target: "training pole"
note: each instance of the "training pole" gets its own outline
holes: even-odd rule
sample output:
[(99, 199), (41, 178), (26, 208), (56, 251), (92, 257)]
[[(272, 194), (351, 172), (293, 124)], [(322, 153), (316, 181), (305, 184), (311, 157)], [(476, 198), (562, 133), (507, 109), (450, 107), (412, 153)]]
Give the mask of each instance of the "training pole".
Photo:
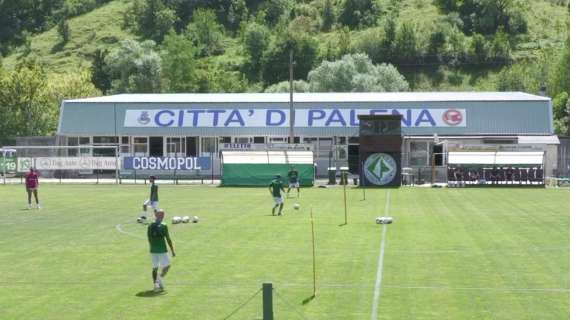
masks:
[[(346, 190), (347, 180), (345, 179), (343, 186), (344, 200), (344, 209), (345, 221), (345, 225), (348, 224), (347, 215), (347, 207)], [(346, 177), (346, 173), (344, 173), (342, 174)]]
[(263, 320), (272, 320), (274, 319), (273, 308), (273, 299), (272, 292), (273, 290), (272, 283), (263, 283), (262, 288), (263, 313)]
[(313, 210), (311, 206), (310, 216), (311, 218), (311, 224), (312, 240), (312, 244), (313, 264), (313, 297), (316, 297), (317, 292), (316, 283), (316, 253), (315, 238), (314, 225)]

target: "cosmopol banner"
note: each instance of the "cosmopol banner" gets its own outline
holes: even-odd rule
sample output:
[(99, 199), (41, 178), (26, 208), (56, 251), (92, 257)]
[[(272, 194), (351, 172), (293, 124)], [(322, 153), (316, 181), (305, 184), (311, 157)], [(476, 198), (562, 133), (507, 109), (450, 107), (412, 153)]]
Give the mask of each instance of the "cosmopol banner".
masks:
[(376, 153), (368, 153), (363, 155), (363, 161), (361, 169), (363, 185), (368, 186), (401, 186), (401, 153), (389, 152), (378, 152)]
[(199, 170), (210, 170), (211, 166), (211, 157), (123, 157), (123, 169), (128, 170), (163, 170), (176, 171)]

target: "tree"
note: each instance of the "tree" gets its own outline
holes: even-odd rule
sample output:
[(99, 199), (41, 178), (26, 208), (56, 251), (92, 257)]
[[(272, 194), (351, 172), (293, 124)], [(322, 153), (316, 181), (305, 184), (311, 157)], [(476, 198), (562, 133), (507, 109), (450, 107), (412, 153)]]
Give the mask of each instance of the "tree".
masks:
[(495, 35), (490, 48), (490, 55), (495, 63), (508, 63), (511, 59), (511, 49), (509, 40), (506, 34), (500, 29)]
[(193, 42), (196, 47), (198, 48), (200, 56), (208, 56), (223, 53), (223, 47), (222, 43), (223, 35), (222, 31), (223, 27), (218, 23), (214, 11), (209, 9), (198, 9), (193, 13), (192, 22), (186, 27), (186, 33)]
[(97, 89), (99, 89), (105, 95), (111, 88), (111, 76), (108, 69), (105, 59), (108, 54), (109, 53), (107, 49), (97, 49), (94, 54), (94, 56), (90, 70), (91, 70), (91, 81)]
[(266, 50), (269, 44), (270, 31), (264, 26), (255, 22), (251, 22), (247, 24), (243, 33), (242, 40), (245, 52), (248, 57), (248, 60), (245, 65), (248, 74), (251, 79), (258, 79), (260, 76), (261, 65), (263, 54)]
[(162, 65), (165, 88), (168, 92), (195, 92), (199, 90), (199, 87), (196, 70), (196, 57), (197, 51), (191, 40), (183, 35), (178, 35), (173, 32), (165, 37), (161, 50)]
[(351, 28), (359, 28), (376, 25), (377, 19), (380, 13), (380, 9), (376, 1), (372, 0), (344, 0), (339, 18), (339, 20), (342, 24)]
[(553, 105), (554, 121), (555, 133), (562, 135), (570, 135), (570, 101), (569, 96), (567, 92), (562, 92), (553, 99)]
[[(394, 55), (395, 45), (397, 33), (397, 28), (396, 21), (393, 16), (389, 16), (384, 25), (384, 37), (381, 41), (380, 45), (381, 49), (381, 53), (380, 54), (382, 61), (390, 62), (394, 61)], [(381, 60), (379, 59), (374, 61), (380, 62)]]
[(428, 45), (428, 54), (432, 60), (439, 60), (444, 49), (447, 41), (446, 35), (441, 27), (432, 33), (429, 38)]
[(334, 8), (332, 2), (332, 0), (325, 0), (324, 6), (322, 11), (321, 18), (322, 23), (321, 24), (321, 30), (325, 32), (326, 32), (330, 31), (335, 22), (336, 16), (335, 18)]
[[(264, 90), (264, 92), (269, 93), (281, 93), (290, 92), (290, 85), (289, 81), (284, 81), (277, 83), (268, 87)], [(310, 84), (303, 80), (296, 80), (294, 81), (293, 82), (293, 86), (294, 92), (310, 92)]]
[(278, 24), (282, 16), (284, 16), (287, 11), (289, 11), (289, 5), (287, 0), (268, 0), (263, 3), (262, 7), (262, 11), (265, 12), (265, 20), (270, 26), (274, 26)]
[(151, 39), (159, 43), (163, 40), (164, 36), (173, 28), (178, 19), (175, 11), (169, 7), (165, 5), (164, 0), (141, 0), (136, 0), (131, 7), (132, 15), (127, 16), (127, 19), (132, 18), (136, 19), (136, 32), (146, 39)]
[(489, 52), (487, 44), (485, 37), (479, 34), (475, 34), (472, 38), (471, 42), (470, 51), (471, 58), (472, 62), (480, 64), (487, 62), (489, 56)]
[(290, 51), (293, 51), (293, 57), (295, 62), (294, 71), (294, 75), (296, 79), (304, 79), (312, 68), (317, 57), (318, 45), (315, 39), (305, 34), (295, 34), (287, 33), (277, 37), (265, 53), (262, 60), (262, 73), (263, 81), (267, 84), (273, 84), (289, 78), (289, 63)]
[(409, 23), (405, 22), (400, 27), (397, 34), (395, 42), (395, 52), (394, 52), (396, 60), (402, 63), (416, 63), (418, 55), (418, 42), (414, 26)]
[(70, 99), (92, 97), (101, 95), (101, 91), (97, 89), (91, 81), (91, 76), (90, 72), (86, 70), (82, 71), (71, 73), (56, 76), (50, 79), (46, 92), (54, 109), (58, 110), (64, 99)]
[(393, 65), (388, 64), (374, 65), (367, 55), (363, 54), (344, 55), (342, 59), (333, 62), (325, 61), (320, 65), (309, 73), (308, 77), (311, 91), (314, 92), (365, 92), (374, 91), (376, 92), (407, 91), (410, 87), (405, 79)]
[(69, 40), (71, 36), (71, 31), (68, 22), (66, 18), (62, 18), (58, 23), (57, 27), (57, 31), (61, 38), (61, 42), (62, 44), (66, 44)]
[[(550, 89), (552, 96), (556, 96), (564, 92), (570, 93), (570, 72), (567, 71), (570, 70), (570, 33), (567, 37), (564, 48), (559, 58), (556, 66), (554, 69), (552, 77), (552, 88)], [(567, 18), (567, 29), (570, 30), (570, 12)]]
[(540, 86), (540, 82), (538, 73), (541, 72), (533, 65), (528, 65), (520, 63), (521, 64), (515, 64), (507, 68), (504, 68), (498, 75), (496, 81), (496, 91), (518, 91), (538, 93)]
[(34, 60), (24, 60), (17, 65), (14, 70), (5, 74), (0, 79), (0, 113), (3, 115), (0, 118), (0, 136), (4, 137), (23, 136), (35, 136), (53, 134), (57, 121), (57, 114), (58, 108), (49, 103), (49, 98), (46, 93), (47, 85), (47, 77), (43, 68)]
[(161, 60), (159, 54), (154, 51), (156, 45), (153, 41), (149, 40), (140, 43), (133, 40), (123, 40), (119, 48), (112, 51), (105, 59), (112, 80), (111, 91), (115, 93), (124, 93), (128, 92), (145, 93), (153, 93), (161, 91)]

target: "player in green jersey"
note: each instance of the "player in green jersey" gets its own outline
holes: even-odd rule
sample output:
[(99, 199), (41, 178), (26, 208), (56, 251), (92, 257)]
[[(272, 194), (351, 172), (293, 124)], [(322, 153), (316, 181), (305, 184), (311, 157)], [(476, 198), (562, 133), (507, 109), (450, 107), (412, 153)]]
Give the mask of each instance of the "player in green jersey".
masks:
[(300, 195), (300, 191), (299, 174), (295, 167), (291, 167), (288, 173), (289, 185), (289, 186), (287, 190), (287, 197), (292, 187), (297, 189), (297, 197), (301, 196)]
[(147, 207), (150, 205), (156, 213), (159, 207), (158, 190), (158, 185), (155, 184), (156, 178), (155, 176), (150, 176), (149, 179), (151, 185), (150, 192), (150, 197), (143, 204), (143, 212), (137, 221), (142, 223), (146, 222), (147, 218)]
[[(172, 257), (176, 256), (171, 238), (170, 238), (167, 225), (162, 222), (166, 213), (161, 209), (155, 210), (155, 222), (149, 225), (147, 231), (147, 235), (149, 244), (152, 263), (152, 277), (155, 291), (160, 291), (164, 290), (163, 279), (168, 272), (170, 267), (170, 261), (166, 244), (169, 246)], [(160, 275), (158, 273), (158, 268), (162, 268)]]
[(279, 208), (278, 215), (281, 217), (284, 204), (284, 200), (281, 194), (281, 191), (285, 192), (283, 184), (281, 180), (281, 176), (280, 175), (276, 175), (274, 181), (273, 179), (269, 185), (269, 189), (270, 193), (274, 199), (275, 205), (272, 209), (272, 215), (275, 215), (275, 210), (278, 206)]

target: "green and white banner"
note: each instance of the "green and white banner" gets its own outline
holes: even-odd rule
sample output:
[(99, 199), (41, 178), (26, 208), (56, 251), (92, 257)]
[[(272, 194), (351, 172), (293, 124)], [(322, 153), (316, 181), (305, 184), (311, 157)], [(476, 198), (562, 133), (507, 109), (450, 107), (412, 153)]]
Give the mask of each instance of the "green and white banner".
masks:
[(17, 158), (15, 157), (1, 157), (1, 154), (0, 156), (0, 173), (6, 172), (7, 173), (15, 173), (17, 169)]

